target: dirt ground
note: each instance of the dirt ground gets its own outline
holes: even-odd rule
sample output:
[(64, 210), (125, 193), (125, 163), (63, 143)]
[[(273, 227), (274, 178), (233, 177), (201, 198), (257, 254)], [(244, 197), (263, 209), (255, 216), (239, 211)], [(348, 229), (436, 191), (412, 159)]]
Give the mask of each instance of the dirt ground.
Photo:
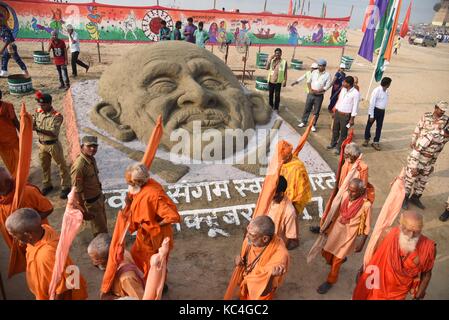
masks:
[[(376, 199), (373, 212), (375, 219), (389, 191), (390, 183), (405, 164), (411, 135), (417, 122), (424, 112), (432, 111), (434, 103), (439, 100), (449, 100), (449, 44), (440, 44), (435, 48), (426, 48), (411, 46), (404, 42), (385, 74), (393, 78), (393, 82), (390, 91), (390, 99), (381, 140), (382, 151), (378, 152), (371, 148), (364, 148), (365, 160), (369, 164), (370, 181), (376, 188)], [(170, 291), (163, 299), (221, 299), (232, 272), (234, 255), (239, 253), (244, 225), (238, 226), (242, 231), (233, 230), (234, 237), (209, 238), (205, 232), (187, 230), (175, 235), (175, 248), (170, 257), (168, 283)], [(291, 253), (291, 265), (284, 285), (278, 290), (277, 299), (350, 299), (355, 285), (354, 279), (362, 258), (361, 254), (352, 255), (342, 267), (338, 283), (324, 296), (316, 293), (316, 289), (326, 278), (328, 268), (322, 259), (318, 258), (308, 265), (305, 258), (316, 237), (307, 230), (309, 226), (318, 222), (316, 218), (306, 222), (301, 219), (301, 246)], [(438, 220), (449, 192), (449, 153), (447, 147), (440, 156), (422, 199), (427, 208), (423, 213), (425, 218), (424, 234), (437, 242), (438, 253), (431, 282), (427, 291), (427, 299), (449, 299), (449, 223), (443, 223)], [(61, 102), (65, 92), (57, 89), (59, 85), (55, 67), (33, 64), (32, 51), (41, 49), (40, 43), (19, 43), (19, 51), (29, 68), (35, 88), (53, 94), (55, 109), (62, 110)], [(89, 299), (97, 299), (102, 275), (101, 271), (91, 266), (86, 253), (87, 244), (92, 237), (88, 226), (76, 239), (71, 251), (71, 256), (80, 267), (82, 273), (89, 283)], [(81, 58), (92, 60), (93, 66), (86, 75), (81, 69), (78, 77), (71, 82), (89, 79), (97, 79), (113, 60), (129, 49), (132, 45), (101, 45), (101, 63), (98, 62), (96, 45), (83, 44)], [(356, 55), (363, 34), (357, 31), (350, 31), (348, 44), (344, 54), (357, 57), (349, 74), (358, 76), (362, 97), (366, 96), (373, 68), (371, 64)], [(283, 88), (280, 115), (301, 133), (297, 125), (304, 108), (305, 94), (301, 86)], [(310, 136), (309, 141), (335, 171), (338, 158), (324, 148), (330, 141), (330, 117), (325, 110), (330, 97), (328, 93), (323, 104), (323, 111), (318, 124), (318, 131)], [(3, 241), (0, 241), (0, 269), (9, 299), (32, 299), (22, 274), (9, 280), (5, 279), (8, 254)], [(295, 57), (304, 61), (304, 65), (308, 68), (315, 59), (323, 57), (328, 60), (328, 70), (333, 74), (337, 68), (341, 54), (341, 49), (307, 49), (297, 48)], [(33, 95), (19, 98), (8, 95), (7, 79), (1, 79), (0, 87), (4, 94), (4, 100), (13, 102), (18, 113), (22, 99), (31, 112), (36, 106)], [(59, 188), (49, 196), (55, 207), (55, 211), (50, 218), (50, 223), (59, 229), (65, 204), (58, 198)], [(356, 119), (356, 141), (362, 143), (368, 108), (363, 104)], [(41, 172), (38, 161), (37, 148), (34, 148), (30, 180), (40, 186)], [(242, 67), (242, 55), (230, 47), (229, 65), (234, 68)], [(257, 48), (253, 46), (250, 50), (248, 67), (254, 70)], [(305, 72), (289, 69), (289, 84)], [(108, 214), (110, 227), (112, 231), (115, 212), (110, 210)], [(55, 187), (59, 185), (56, 167), (52, 166)], [(284, 55), (289, 61), (292, 56), (293, 49), (284, 49)], [(17, 72), (19, 68), (11, 60), (10, 73)], [(246, 85), (254, 90), (254, 80), (245, 80)], [(256, 76), (265, 76), (265, 70), (256, 70)], [(223, 58), (223, 54), (215, 47), (214, 53)], [(274, 48), (262, 48), (263, 52), (271, 53)], [(61, 131), (60, 140), (65, 141), (65, 134)], [(248, 198), (249, 202), (254, 203), (256, 198)]]

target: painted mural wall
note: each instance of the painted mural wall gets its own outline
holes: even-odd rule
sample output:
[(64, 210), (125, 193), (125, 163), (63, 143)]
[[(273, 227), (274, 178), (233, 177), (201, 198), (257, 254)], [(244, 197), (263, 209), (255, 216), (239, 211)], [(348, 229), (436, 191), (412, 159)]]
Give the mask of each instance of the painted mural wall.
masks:
[(321, 18), (302, 16), (277, 15), (265, 13), (242, 13), (224, 12), (216, 10), (186, 10), (167, 8), (155, 6), (147, 7), (126, 7), (107, 5), (96, 3), (71, 4), (37, 1), (20, 1), (0, 1), (0, 14), (6, 18), (8, 26), (12, 29), (16, 37), (21, 40), (38, 41), (49, 38), (52, 30), (59, 30), (63, 37), (66, 33), (64, 26), (71, 23), (82, 41), (115, 42), (144, 42), (159, 41), (160, 21), (165, 20), (169, 28), (173, 30), (176, 21), (182, 21), (184, 27), (187, 23), (187, 17), (193, 17), (195, 25), (200, 21), (204, 21), (204, 29), (209, 32), (210, 39), (209, 44), (220, 45), (227, 41), (237, 45), (245, 44), (278, 46), (341, 47), (346, 44), (346, 35), (350, 18)]

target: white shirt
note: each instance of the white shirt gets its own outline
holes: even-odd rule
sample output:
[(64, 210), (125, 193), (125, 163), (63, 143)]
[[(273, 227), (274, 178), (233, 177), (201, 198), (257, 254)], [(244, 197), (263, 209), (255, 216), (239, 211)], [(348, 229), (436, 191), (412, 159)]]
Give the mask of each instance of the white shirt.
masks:
[(348, 91), (346, 88), (342, 87), (338, 100), (336, 104), (336, 110), (337, 110), (343, 113), (351, 113), (351, 116), (354, 117), (357, 115), (358, 107), (360, 99), (360, 95), (358, 91), (358, 90), (353, 87)]
[(388, 103), (389, 95), (388, 91), (384, 91), (382, 86), (379, 86), (372, 91), (370, 99), (370, 103), (368, 111), (370, 118), (374, 118), (374, 109), (376, 108), (384, 110), (386, 109)]
[(331, 87), (332, 81), (331, 77), (329, 73), (325, 71), (321, 74), (319, 70), (314, 70), (312, 73), (311, 77), (306, 82), (311, 84), (312, 91), (313, 90), (324, 90), (326, 91)]
[[(78, 35), (74, 30), (70, 38), (70, 35), (69, 38), (69, 44), (71, 52), (80, 52), (79, 36)], [(73, 38), (73, 42), (72, 40)]]

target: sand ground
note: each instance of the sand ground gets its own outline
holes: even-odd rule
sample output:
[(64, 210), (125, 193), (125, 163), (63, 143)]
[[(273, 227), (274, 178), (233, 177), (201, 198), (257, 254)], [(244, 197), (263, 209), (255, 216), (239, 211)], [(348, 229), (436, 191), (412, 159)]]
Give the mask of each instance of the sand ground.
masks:
[[(390, 104), (387, 112), (381, 141), (382, 151), (378, 152), (371, 148), (364, 148), (365, 159), (370, 168), (370, 181), (376, 188), (376, 199), (373, 213), (376, 218), (389, 191), (390, 183), (405, 164), (411, 135), (417, 122), (424, 112), (432, 111), (434, 103), (439, 100), (449, 100), (449, 44), (439, 44), (435, 49), (410, 46), (404, 41), (398, 55), (393, 57), (392, 64), (384, 74), (394, 78), (390, 91)], [(242, 239), (238, 235), (231, 238), (210, 238), (205, 234), (187, 230), (176, 235), (175, 251), (170, 255), (168, 284), (170, 289), (165, 299), (221, 299), (232, 271), (233, 255), (238, 254)], [(338, 283), (324, 297), (316, 293), (316, 288), (325, 280), (328, 268), (320, 257), (308, 265), (305, 258), (316, 237), (308, 232), (308, 226), (318, 222), (313, 220), (301, 223), (301, 243), (299, 248), (291, 252), (291, 265), (285, 284), (278, 291), (277, 299), (350, 299), (355, 284), (354, 279), (363, 257), (359, 254), (351, 256), (343, 266)], [(449, 192), (449, 153), (447, 147), (440, 156), (422, 199), (427, 208), (423, 213), (425, 217), (424, 234), (436, 241), (438, 253), (431, 282), (427, 291), (427, 299), (449, 299), (449, 223), (443, 223), (438, 220)], [(61, 102), (65, 92), (57, 89), (59, 85), (55, 67), (33, 64), (32, 51), (41, 49), (40, 43), (19, 43), (19, 50), (29, 68), (35, 88), (51, 93), (54, 98), (54, 105), (57, 110), (62, 110)], [(70, 81), (98, 79), (112, 61), (131, 48), (131, 45), (101, 45), (101, 55), (102, 63), (98, 63), (96, 44), (83, 44), (81, 57), (94, 63), (88, 74), (80, 69), (78, 78)], [(90, 299), (97, 299), (102, 275), (100, 271), (90, 265), (85, 251), (91, 236), (88, 228), (78, 236), (71, 250), (71, 256), (79, 265), (82, 273), (88, 281)], [(283, 88), (280, 115), (301, 133), (297, 125), (304, 108), (305, 95), (301, 86)], [(309, 141), (335, 171), (338, 158), (325, 149), (330, 139), (330, 117), (327, 113), (328, 93), (323, 104), (323, 111), (318, 124), (318, 132), (310, 136)], [(33, 299), (28, 290), (23, 273), (9, 280), (5, 279), (8, 254), (3, 241), (0, 241), (0, 269), (9, 299)], [(323, 57), (328, 60), (328, 69), (332, 74), (336, 70), (342, 53), (340, 49), (306, 49), (298, 48), (295, 57), (301, 59), (307, 68), (315, 59)], [(373, 65), (358, 56), (349, 74), (358, 76), (362, 97), (366, 96)], [(3, 78), (0, 82), (0, 87), (4, 94), (4, 100), (13, 102), (18, 113), (21, 101), (25, 101), (29, 111), (36, 107), (33, 95), (19, 98), (8, 95), (7, 81)], [(53, 226), (60, 226), (65, 203), (58, 198), (59, 188), (49, 196), (56, 209), (49, 220)], [(356, 141), (362, 143), (368, 108), (363, 104), (356, 119)], [(355, 57), (363, 34), (350, 30), (348, 44), (344, 54)], [(40, 186), (41, 172), (38, 160), (37, 148), (34, 148), (33, 158), (30, 181)], [(229, 65), (235, 68), (242, 68), (242, 55), (230, 47)], [(254, 70), (257, 48), (251, 47), (249, 57), (248, 67)], [(305, 71), (289, 70), (289, 84)], [(284, 49), (284, 55), (288, 60), (293, 55), (293, 48)], [(58, 186), (57, 167), (53, 166), (54, 185)], [(10, 73), (18, 72), (18, 68), (12, 60), (10, 64)], [(111, 209), (108, 213), (110, 226), (112, 230), (114, 213)], [(254, 80), (245, 80), (249, 88), (254, 89)], [(274, 48), (262, 48), (263, 52), (271, 53)], [(265, 71), (257, 70), (256, 75), (265, 76)], [(216, 47), (213, 52), (223, 58), (222, 54)], [(66, 136), (61, 132), (60, 138), (63, 142)]]

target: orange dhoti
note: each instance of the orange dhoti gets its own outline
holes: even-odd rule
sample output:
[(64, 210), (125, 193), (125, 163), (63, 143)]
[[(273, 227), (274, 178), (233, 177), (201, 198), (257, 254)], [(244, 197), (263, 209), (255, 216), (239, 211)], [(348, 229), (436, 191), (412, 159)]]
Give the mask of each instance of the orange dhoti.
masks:
[(18, 121), (12, 104), (8, 103), (9, 102), (0, 101), (0, 156), (9, 172), (14, 177), (16, 175), (19, 157), (19, 141), (17, 131), (13, 121)]
[(341, 259), (335, 256), (331, 253), (326, 251), (323, 249), (322, 251), (322, 255), (325, 259), (327, 263), (331, 266), (331, 269), (329, 273), (326, 281), (331, 284), (335, 284), (337, 282), (340, 268), (344, 261), (344, 259)]

